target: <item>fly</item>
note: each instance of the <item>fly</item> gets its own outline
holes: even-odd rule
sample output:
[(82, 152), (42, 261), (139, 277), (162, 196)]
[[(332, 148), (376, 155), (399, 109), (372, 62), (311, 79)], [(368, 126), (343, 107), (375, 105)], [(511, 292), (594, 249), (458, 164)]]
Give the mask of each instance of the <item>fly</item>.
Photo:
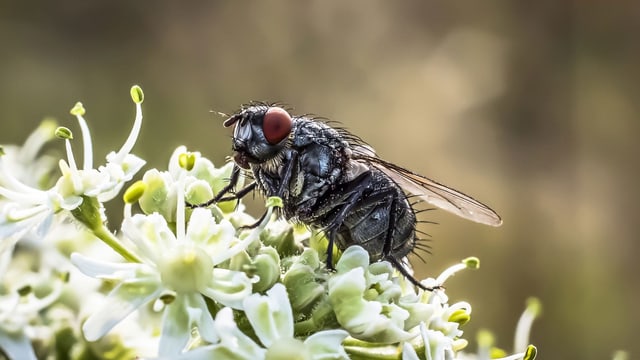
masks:
[[(402, 259), (419, 246), (416, 227), (417, 222), (416, 213), (406, 193), (412, 194), (437, 207), (469, 220), (492, 226), (500, 226), (502, 221), (499, 215), (486, 205), (456, 190), (379, 158), (370, 146), (357, 136), (345, 130), (308, 116), (292, 116), (282, 107), (264, 103), (253, 103), (243, 107), (224, 122), (225, 127), (235, 126), (232, 141), (234, 167), (229, 184), (208, 202), (194, 206), (202, 207), (221, 201), (240, 198), (257, 188), (267, 196), (279, 196), (283, 201), (283, 215), (287, 220), (295, 219), (314, 229), (322, 230), (328, 238), (326, 267), (333, 270), (332, 253), (334, 245), (343, 250), (352, 245), (360, 245), (369, 253), (371, 261), (387, 260), (413, 284), (423, 289), (430, 290), (413, 277), (402, 263)], [(255, 181), (236, 191), (235, 187), (242, 171), (249, 171)]]

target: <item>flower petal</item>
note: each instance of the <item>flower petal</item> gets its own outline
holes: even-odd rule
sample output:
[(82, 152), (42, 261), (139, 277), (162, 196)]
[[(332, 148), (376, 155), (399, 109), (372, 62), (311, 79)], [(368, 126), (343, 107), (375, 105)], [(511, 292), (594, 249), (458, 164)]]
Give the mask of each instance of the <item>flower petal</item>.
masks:
[(339, 323), (354, 337), (361, 340), (385, 343), (392, 343), (410, 339), (416, 336), (404, 330), (404, 322), (410, 313), (392, 303), (384, 304), (377, 301), (369, 301), (364, 298), (365, 292), (368, 288), (366, 284), (364, 269), (359, 266), (347, 272), (334, 275), (329, 281), (329, 298)]
[(187, 306), (186, 296), (178, 296), (172, 303), (165, 307), (162, 323), (162, 333), (159, 346), (159, 356), (168, 357), (180, 354), (190, 339), (191, 332), (190, 315)]
[(88, 276), (96, 278), (107, 278), (111, 279), (122, 278), (124, 274), (129, 274), (133, 275), (136, 269), (142, 266), (142, 264), (126, 263), (118, 263), (101, 261), (87, 257), (78, 253), (71, 253), (71, 262), (83, 273)]
[(243, 303), (246, 315), (260, 341), (267, 347), (270, 347), (274, 342), (280, 338), (293, 338), (293, 317), (285, 287), (281, 284), (276, 284), (267, 292), (267, 296), (263, 296), (259, 294), (253, 294), (245, 299)]
[(232, 354), (239, 359), (264, 359), (266, 350), (258, 346), (254, 341), (239, 330), (233, 318), (233, 313), (231, 308), (226, 307), (219, 311), (215, 320), (215, 327), (221, 339), (217, 349), (218, 356), (210, 358), (215, 359), (228, 357)]
[(6, 334), (0, 328), (0, 349), (2, 349), (3, 353), (7, 355), (9, 359), (15, 359), (36, 360), (37, 358), (33, 349), (29, 338), (23, 334)]
[(420, 360), (415, 350), (411, 345), (409, 342), (404, 342), (403, 345), (402, 356), (402, 360)]
[(132, 241), (139, 250), (138, 254), (150, 260), (154, 263), (158, 263), (167, 251), (176, 245), (176, 237), (169, 227), (164, 217), (157, 213), (147, 215), (138, 214), (124, 220), (122, 226), (122, 231), (126, 237)]
[(102, 337), (124, 318), (141, 306), (159, 296), (162, 290), (154, 279), (150, 278), (146, 279), (142, 278), (134, 281), (121, 283), (113, 289), (106, 299), (104, 304), (98, 309), (87, 319), (82, 328), (84, 333), (85, 338), (89, 341), (96, 341)]
[(257, 360), (265, 358), (266, 350), (260, 347), (250, 338), (239, 330), (233, 318), (233, 314), (231, 308), (225, 307), (218, 312), (215, 321), (215, 331), (220, 334), (220, 340), (218, 344), (202, 346), (179, 355), (167, 356), (161, 356), (158, 360), (198, 360), (221, 359), (248, 360)]
[(243, 300), (252, 293), (252, 279), (249, 279), (244, 272), (235, 271), (219, 268), (214, 268), (212, 277), (207, 287), (201, 290), (202, 294), (224, 305), (237, 309), (242, 309), (242, 304)]
[(342, 345), (343, 340), (349, 335), (347, 331), (341, 330), (328, 330), (318, 332), (308, 337), (304, 342), (305, 346), (309, 351), (313, 360), (332, 359), (350, 359)]

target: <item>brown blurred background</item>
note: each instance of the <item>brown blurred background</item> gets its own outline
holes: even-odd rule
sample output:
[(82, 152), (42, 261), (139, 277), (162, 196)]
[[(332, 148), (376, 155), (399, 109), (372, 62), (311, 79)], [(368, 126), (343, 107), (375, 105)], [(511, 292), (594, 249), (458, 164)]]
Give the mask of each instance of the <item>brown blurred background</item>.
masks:
[(437, 212), (426, 216), (441, 223), (426, 228), (433, 237), (434, 256), (418, 268), (419, 275), (434, 275), (465, 256), (476, 255), (483, 261), (480, 271), (462, 273), (446, 284), (452, 300), (469, 300), (474, 307), (473, 318), (466, 328), (471, 344), (479, 327), (493, 329), (501, 346), (511, 349), (514, 327), (528, 296), (538, 296), (544, 304), (543, 317), (534, 324), (531, 341), (538, 346), (542, 359), (608, 359), (615, 349), (630, 350), (633, 358), (640, 354), (640, 323), (638, 272), (640, 198), (635, 178), (640, 172), (638, 137), (640, 126), (640, 2), (495, 1), (491, 3), (470, 1), (344, 1), (206, 2), (121, 1), (13, 2), (0, 1), (0, 111), (2, 143), (20, 143), (44, 116), (55, 116), (60, 123), (78, 131), (68, 111), (77, 100), (84, 103), (97, 150), (96, 161), (124, 141), (134, 118), (129, 86), (140, 83), (146, 93), (144, 129), (134, 152), (149, 161), (149, 166), (165, 168), (169, 155), (179, 143), (202, 152), (219, 165), (229, 153), (229, 130), (221, 127), (221, 118), (209, 111), (233, 112), (241, 103), (253, 100), (284, 101), (302, 113), (313, 113), (339, 121), (372, 144), (383, 157), (460, 189), (493, 206), (504, 217), (504, 227), (492, 229)]

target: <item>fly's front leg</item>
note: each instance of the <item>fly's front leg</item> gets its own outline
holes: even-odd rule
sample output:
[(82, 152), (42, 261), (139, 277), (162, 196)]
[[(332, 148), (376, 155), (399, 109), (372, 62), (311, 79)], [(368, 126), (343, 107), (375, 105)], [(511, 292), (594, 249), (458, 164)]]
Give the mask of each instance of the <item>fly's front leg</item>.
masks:
[[(268, 185), (272, 190), (269, 190), (269, 196), (276, 196), (282, 199), (284, 198), (288, 189), (290, 179), (291, 179), (293, 170), (298, 158), (298, 152), (292, 151), (290, 161), (287, 161), (284, 166), (280, 173), (280, 182), (279, 186), (274, 186), (272, 182), (265, 177), (263, 179)], [(261, 217), (254, 223), (249, 225), (242, 226), (243, 229), (251, 229), (257, 227), (264, 219), (267, 213), (266, 210)], [(243, 197), (246, 187), (235, 194), (237, 195), (243, 192)], [(220, 200), (225, 200), (227, 199), (232, 200), (232, 197), (227, 197)], [(277, 188), (277, 189), (274, 195), (273, 193), (273, 189)], [(254, 188), (256, 184), (254, 181), (253, 188)]]
[(224, 196), (233, 191), (239, 180), (242, 169), (235, 163), (233, 168), (229, 182), (219, 193), (211, 199), (203, 203), (197, 204), (192, 204), (187, 202), (186, 206), (192, 209), (200, 207), (207, 207), (215, 203), (232, 200), (239, 199), (241, 198), (254, 189), (256, 185), (255, 182), (248, 185), (234, 194), (230, 196)]

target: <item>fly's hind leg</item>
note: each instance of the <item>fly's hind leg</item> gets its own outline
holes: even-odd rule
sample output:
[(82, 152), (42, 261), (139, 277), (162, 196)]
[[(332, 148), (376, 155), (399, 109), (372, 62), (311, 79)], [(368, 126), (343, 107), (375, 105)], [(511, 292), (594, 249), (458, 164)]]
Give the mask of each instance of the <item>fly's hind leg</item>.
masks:
[(415, 286), (424, 290), (429, 291), (440, 289), (442, 286), (426, 287), (421, 283), (405, 268), (401, 261), (392, 255), (393, 235), (394, 226), (396, 221), (396, 211), (398, 200), (394, 197), (389, 208), (389, 225), (385, 239), (382, 256), (382, 259), (388, 261), (410, 282)]

